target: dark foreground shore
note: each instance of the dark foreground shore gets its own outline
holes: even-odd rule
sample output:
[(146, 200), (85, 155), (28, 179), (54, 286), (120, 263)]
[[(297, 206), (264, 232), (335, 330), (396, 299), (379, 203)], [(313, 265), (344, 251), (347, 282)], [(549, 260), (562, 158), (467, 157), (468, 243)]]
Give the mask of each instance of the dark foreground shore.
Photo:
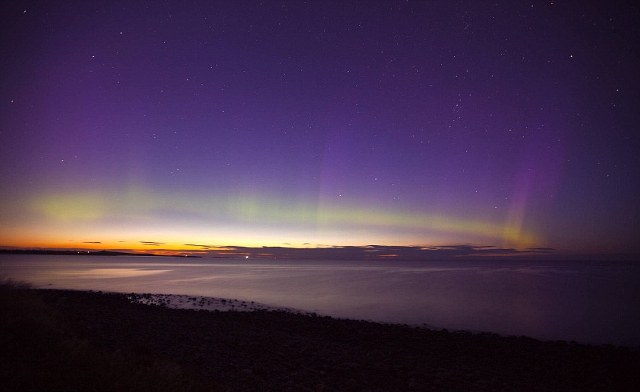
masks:
[(410, 327), (269, 311), (243, 312), (210, 312), (174, 309), (130, 303), (125, 295), (61, 290), (35, 290), (5, 285), (0, 291), (0, 390), (39, 390), (270, 391), (611, 391), (637, 390), (640, 385), (640, 352), (624, 348), (588, 346), (557, 342), (542, 342), (527, 338), (424, 330)]

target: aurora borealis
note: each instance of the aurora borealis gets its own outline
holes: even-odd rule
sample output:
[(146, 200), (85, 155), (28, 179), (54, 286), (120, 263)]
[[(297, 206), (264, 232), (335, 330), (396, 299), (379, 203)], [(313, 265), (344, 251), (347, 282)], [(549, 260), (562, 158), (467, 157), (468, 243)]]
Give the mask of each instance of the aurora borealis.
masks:
[(633, 253), (640, 251), (638, 201), (640, 69), (639, 8), (599, 2), (478, 2), (170, 1), (3, 1), (0, 102), (0, 246), (11, 247), (183, 250), (230, 246), (310, 248), (340, 246), (491, 246), (510, 249), (553, 248), (560, 252)]

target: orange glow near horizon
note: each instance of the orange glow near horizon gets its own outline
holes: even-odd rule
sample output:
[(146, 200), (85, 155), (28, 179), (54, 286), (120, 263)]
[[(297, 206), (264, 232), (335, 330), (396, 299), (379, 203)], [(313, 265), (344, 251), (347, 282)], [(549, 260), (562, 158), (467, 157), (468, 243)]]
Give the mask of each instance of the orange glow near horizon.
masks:
[(462, 218), (444, 213), (418, 213), (407, 210), (383, 210), (354, 203), (328, 204), (289, 204), (272, 197), (201, 198), (179, 193), (159, 195), (139, 189), (122, 193), (72, 193), (42, 194), (13, 205), (4, 205), (4, 223), (0, 231), (0, 246), (28, 248), (111, 249), (150, 253), (171, 252), (195, 252), (227, 246), (257, 247), (264, 246), (277, 246), (295, 248), (312, 248), (332, 246), (362, 246), (372, 244), (400, 246), (429, 246), (447, 244), (465, 244), (486, 245), (524, 249), (529, 247), (544, 246), (538, 237), (519, 222), (516, 226), (508, 219), (499, 220)]

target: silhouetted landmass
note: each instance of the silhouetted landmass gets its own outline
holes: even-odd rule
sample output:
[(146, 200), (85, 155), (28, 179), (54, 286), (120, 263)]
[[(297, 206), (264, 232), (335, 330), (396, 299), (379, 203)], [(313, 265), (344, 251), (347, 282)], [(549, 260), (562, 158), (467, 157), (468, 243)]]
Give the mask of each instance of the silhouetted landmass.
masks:
[[(82, 256), (156, 256), (160, 257), (166, 255), (159, 255), (148, 253), (135, 253), (116, 251), (100, 250), (102, 251), (88, 251), (84, 250), (80, 251), (76, 250), (58, 250), (36, 249), (0, 249), (0, 254), (23, 254), (46, 255), (59, 255)], [(180, 255), (180, 257), (198, 258), (201, 256), (189, 255)]]
[(233, 246), (218, 246), (203, 244), (186, 243), (185, 246), (200, 248), (186, 250), (166, 249), (159, 246), (163, 243), (150, 241), (138, 241), (145, 245), (154, 246), (153, 253), (145, 253), (104, 250), (100, 251), (71, 249), (0, 249), (0, 253), (25, 254), (60, 255), (139, 256), (156, 256), (218, 259), (222, 258), (276, 260), (316, 260), (325, 261), (329, 260), (367, 261), (395, 260), (402, 261), (440, 261), (519, 260), (576, 261), (640, 261), (640, 255), (631, 253), (601, 254), (561, 254), (550, 248), (528, 248), (523, 250), (490, 246), (458, 245), (434, 246), (400, 246), (378, 245), (354, 246), (323, 246), (302, 248), (269, 246), (255, 247)]
[(400, 246), (378, 245), (354, 246), (324, 246), (296, 248), (292, 247), (265, 246), (261, 247), (226, 246), (221, 247), (204, 244), (192, 244), (185, 244), (185, 246), (199, 247), (198, 252), (209, 257), (228, 257), (232, 258), (248, 256), (253, 259), (325, 260), (348, 260), (353, 261), (360, 260), (365, 261), (380, 260), (428, 261), (457, 260), (466, 259), (470, 260), (489, 257), (493, 258), (526, 257), (548, 257), (554, 255), (554, 250), (550, 248), (532, 248), (521, 250), (491, 246), (454, 245), (438, 246)]
[(6, 390), (29, 390), (290, 391), (630, 391), (640, 384), (640, 352), (628, 348), (590, 346), (561, 342), (542, 342), (528, 338), (429, 330), (404, 326), (280, 312), (211, 312), (172, 309), (130, 303), (126, 295), (62, 290), (33, 290), (16, 284), (5, 284), (0, 291), (0, 388)]

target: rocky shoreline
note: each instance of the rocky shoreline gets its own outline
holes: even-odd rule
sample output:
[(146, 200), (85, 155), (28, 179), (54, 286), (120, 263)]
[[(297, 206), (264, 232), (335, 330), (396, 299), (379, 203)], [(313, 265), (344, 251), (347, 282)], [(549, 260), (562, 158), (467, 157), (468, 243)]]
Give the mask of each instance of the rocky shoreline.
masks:
[(252, 301), (246, 301), (224, 298), (218, 298), (202, 296), (181, 295), (173, 294), (131, 293), (126, 295), (130, 302), (139, 304), (165, 307), (173, 309), (201, 310), (206, 311), (238, 311), (242, 312), (261, 311), (277, 311), (304, 314), (310, 313), (284, 307), (276, 307), (263, 304)]
[(640, 384), (640, 353), (633, 349), (609, 346), (592, 346), (561, 342), (543, 342), (528, 338), (429, 330), (400, 325), (390, 325), (265, 309), (238, 311), (171, 309), (166, 306), (148, 306), (140, 302), (141, 295), (60, 290), (38, 290), (14, 287), (0, 291), (1, 329), (0, 390), (134, 390), (294, 391), (632, 391)]

